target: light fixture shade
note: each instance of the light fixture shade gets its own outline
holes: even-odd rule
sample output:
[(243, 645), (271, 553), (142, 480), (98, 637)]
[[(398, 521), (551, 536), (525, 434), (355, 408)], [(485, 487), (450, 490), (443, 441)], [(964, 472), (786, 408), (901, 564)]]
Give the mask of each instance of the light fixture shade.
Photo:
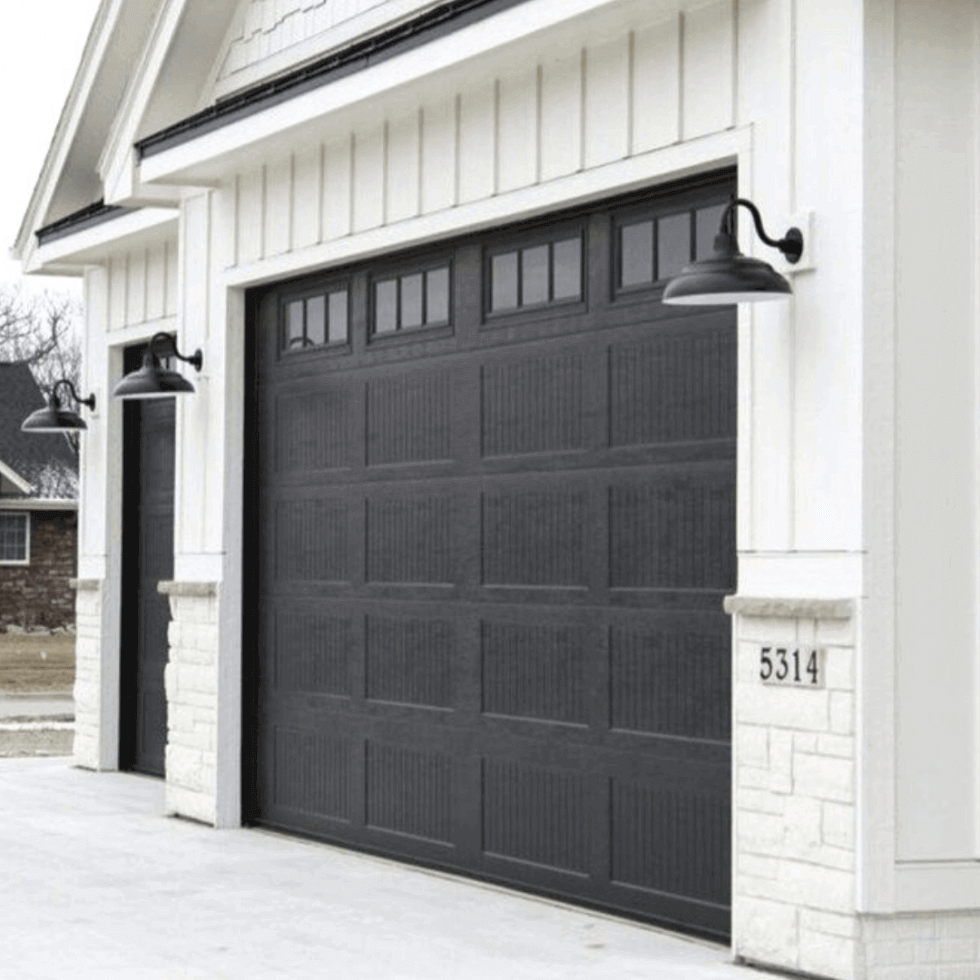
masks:
[(141, 400), (173, 397), (178, 394), (192, 393), (196, 390), (193, 385), (179, 373), (163, 367), (150, 350), (143, 357), (142, 367), (125, 375), (114, 385), (112, 397), (122, 399)]
[(21, 430), (25, 432), (40, 433), (61, 433), (87, 429), (87, 423), (75, 412), (60, 408), (56, 398), (50, 396), (47, 406), (32, 413), (22, 423)]
[(693, 306), (726, 305), (742, 302), (759, 302), (785, 300), (793, 293), (789, 282), (767, 263), (741, 254), (733, 237), (722, 232), (715, 239), (714, 254), (709, 258), (694, 262), (668, 283), (663, 294), (663, 303), (670, 305), (689, 305)]

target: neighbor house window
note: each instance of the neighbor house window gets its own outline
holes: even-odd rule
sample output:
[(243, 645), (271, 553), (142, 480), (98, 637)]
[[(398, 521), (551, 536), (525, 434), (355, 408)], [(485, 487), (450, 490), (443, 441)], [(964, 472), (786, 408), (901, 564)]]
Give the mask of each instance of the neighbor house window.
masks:
[(11, 512), (9, 513), (0, 513), (0, 564), (27, 564), (29, 560), (29, 513)]

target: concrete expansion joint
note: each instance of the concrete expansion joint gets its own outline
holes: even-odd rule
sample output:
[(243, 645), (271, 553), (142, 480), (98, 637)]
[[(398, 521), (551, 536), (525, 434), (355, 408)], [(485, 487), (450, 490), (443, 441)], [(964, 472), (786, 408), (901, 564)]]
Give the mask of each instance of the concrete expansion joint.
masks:
[(746, 967), (767, 975), (780, 977), (793, 978), (797, 980), (833, 980), (825, 975), (768, 965), (737, 954), (733, 959), (734, 965)]

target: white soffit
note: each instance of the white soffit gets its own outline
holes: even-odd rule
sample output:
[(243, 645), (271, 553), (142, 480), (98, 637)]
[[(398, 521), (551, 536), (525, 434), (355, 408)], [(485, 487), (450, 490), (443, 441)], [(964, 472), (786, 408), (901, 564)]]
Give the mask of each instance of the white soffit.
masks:
[(257, 108), (254, 114), (233, 121), (143, 159), (139, 165), (142, 182), (212, 187), (240, 167), (260, 160), (292, 143), (300, 144), (323, 137), (325, 126), (339, 128), (353, 123), (354, 114), (365, 112), (364, 102), (376, 103), (372, 109), (383, 109), (388, 101), (396, 104), (437, 85), (440, 89), (469, 77), (483, 78), (525, 68), (530, 57), (547, 58), (570, 45), (581, 45), (668, 18), (680, 9), (679, 0), (529, 0), (419, 47), (265, 109)]

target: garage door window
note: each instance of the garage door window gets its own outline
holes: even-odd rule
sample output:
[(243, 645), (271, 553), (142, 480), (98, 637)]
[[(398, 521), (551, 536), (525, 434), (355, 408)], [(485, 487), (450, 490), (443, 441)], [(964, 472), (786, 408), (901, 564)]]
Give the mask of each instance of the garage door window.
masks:
[(281, 348), (287, 352), (328, 345), (347, 344), (349, 334), (348, 305), (348, 290), (344, 288), (290, 301), (286, 303)]
[(377, 336), (391, 335), (404, 330), (443, 326), (449, 324), (451, 311), (449, 265), (434, 268), (375, 281), (374, 288), (373, 334)]
[(492, 254), (489, 263), (490, 287), (490, 313), (498, 313), (564, 301), (579, 301), (582, 296), (582, 242), (581, 235), (556, 241)]
[(29, 513), (12, 513), (0, 514), (0, 564), (29, 564)]

